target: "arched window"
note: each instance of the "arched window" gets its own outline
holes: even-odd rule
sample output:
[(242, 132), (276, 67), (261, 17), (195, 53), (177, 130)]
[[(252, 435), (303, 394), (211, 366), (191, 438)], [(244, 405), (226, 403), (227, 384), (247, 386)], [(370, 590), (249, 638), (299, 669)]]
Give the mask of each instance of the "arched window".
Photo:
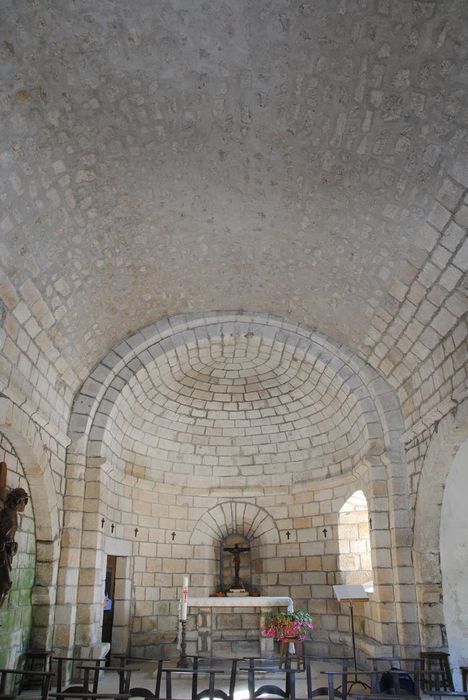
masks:
[(346, 501), (340, 510), (338, 526), (339, 550), (338, 568), (341, 574), (343, 584), (365, 584), (371, 581), (373, 577), (371, 559), (369, 528), (369, 517), (366, 497), (362, 491), (358, 490)]

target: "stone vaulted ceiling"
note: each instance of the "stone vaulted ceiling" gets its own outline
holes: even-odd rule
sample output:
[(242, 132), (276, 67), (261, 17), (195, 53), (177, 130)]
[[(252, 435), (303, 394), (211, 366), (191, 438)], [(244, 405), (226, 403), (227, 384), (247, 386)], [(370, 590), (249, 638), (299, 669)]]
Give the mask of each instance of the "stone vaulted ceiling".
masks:
[(397, 270), (428, 215), (447, 168), (458, 151), (467, 124), (467, 80), (468, 14), (465, 0), (323, 0), (301, 3), (282, 0), (229, 1), (127, 0), (3, 0), (0, 10), (1, 98), (1, 262), (17, 288), (30, 284), (52, 314), (47, 331), (63, 361), (74, 370), (74, 388), (115, 342), (152, 321), (189, 310), (238, 309), (274, 314), (315, 327), (359, 350), (374, 309), (387, 292)]

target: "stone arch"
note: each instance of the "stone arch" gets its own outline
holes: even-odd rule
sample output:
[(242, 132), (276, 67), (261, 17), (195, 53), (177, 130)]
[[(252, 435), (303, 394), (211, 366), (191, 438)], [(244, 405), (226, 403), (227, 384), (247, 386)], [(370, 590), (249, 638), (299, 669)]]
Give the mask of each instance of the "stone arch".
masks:
[(278, 529), (273, 519), (265, 509), (246, 501), (227, 501), (218, 504), (201, 516), (194, 529), (189, 543), (203, 545), (215, 540), (219, 540), (228, 535), (236, 533), (241, 534), (252, 542), (259, 539), (266, 541), (270, 544), (276, 544), (280, 541)]
[[(36, 567), (36, 543), (34, 510), (30, 501), (18, 519), (18, 526), (15, 538), (18, 549), (17, 553), (12, 562), (11, 579), (12, 585), (0, 611), (0, 662), (4, 668), (16, 668), (21, 657), (30, 646), (32, 622), (32, 612), (31, 595)], [(19, 487), (30, 493), (30, 489), (24, 471), (24, 467), (13, 445), (4, 433), (0, 431), (0, 460), (5, 461), (8, 467), (7, 485), (9, 489)]]
[(263, 557), (274, 555), (275, 548), (280, 542), (279, 532), (273, 518), (265, 509), (245, 500), (229, 500), (217, 504), (201, 516), (194, 528), (189, 542), (194, 546), (195, 558), (202, 557), (205, 562), (205, 569), (217, 578), (220, 565), (220, 554), (219, 550), (221, 543), (227, 536), (235, 534), (243, 536), (250, 544), (251, 548), (252, 572), (252, 581), (248, 583), (253, 589), (262, 588), (264, 584), (263, 569)]
[(37, 539), (45, 541), (55, 541), (60, 535), (59, 517), (55, 486), (51, 470), (48, 450), (33, 421), (17, 406), (6, 397), (1, 397), (0, 402), (0, 429), (12, 443), (24, 466), (25, 472), (33, 497), (34, 508), (37, 519)]
[[(219, 468), (208, 490), (216, 499), (216, 494), (233, 493), (233, 504), (240, 497), (256, 497), (257, 486), (281, 492), (285, 486), (300, 489), (317, 479), (346, 479), (359, 474), (371, 494), (396, 473), (401, 483), (406, 477), (402, 444), (402, 422), (396, 393), (381, 376), (352, 351), (318, 332), (276, 316), (235, 312), (210, 311), (172, 317), (144, 328), (114, 347), (86, 380), (75, 400), (70, 421), (70, 445), (67, 464), (67, 489), (76, 512), (66, 515), (73, 524), (73, 540), (77, 541), (76, 521), (80, 522), (81, 553), (88, 561), (99, 547), (100, 534), (97, 511), (79, 520), (84, 510), (88, 481), (94, 496), (100, 493), (97, 474), (106, 466), (106, 473), (113, 473), (116, 484), (145, 484), (170, 492), (174, 489), (207, 489), (207, 467), (198, 475), (185, 469), (185, 460), (180, 457), (177, 474), (169, 468), (153, 477), (142, 460), (135, 471), (128, 470), (117, 437), (131, 412), (128, 395), (143, 406), (148, 397), (143, 384), (151, 385), (152, 377), (148, 369), (165, 356), (176, 359), (187, 356), (187, 349), (195, 346), (204, 352), (211, 342), (224, 343), (231, 338), (264, 340), (266, 346), (281, 345), (299, 366), (306, 357), (330, 389), (330, 401), (337, 401), (337, 392), (344, 391), (338, 402), (343, 420), (333, 420), (336, 405), (325, 406), (321, 420), (332, 426), (338, 424), (345, 432), (332, 441), (327, 433), (323, 441), (315, 441), (314, 448), (325, 444), (336, 453), (336, 461), (324, 448), (323, 463), (317, 468), (314, 453), (303, 458), (301, 445), (284, 468), (273, 465), (260, 476), (251, 477), (248, 471), (230, 474), (233, 460)], [(195, 535), (200, 541), (192, 544), (195, 558), (187, 563), (187, 573), (197, 575), (197, 586), (207, 590), (216, 572), (216, 561), (211, 544), (218, 532), (211, 515), (200, 523)], [(78, 602), (77, 638), (96, 639), (100, 600), (95, 596), (91, 607), (86, 599), (80, 600), (77, 585), (75, 594)], [(62, 548), (61, 567), (69, 573), (73, 567), (77, 582), (85, 566), (76, 559), (76, 545)], [(388, 545), (388, 541), (375, 547), (377, 566), (384, 566)], [(63, 634), (72, 638), (74, 621), (64, 610)], [(271, 558), (276, 557), (279, 537), (273, 526), (268, 534), (276, 539), (274, 544), (266, 544)], [(279, 577), (259, 571), (258, 580), (263, 589)], [(350, 444), (343, 426), (352, 411), (354, 429)], [(140, 453), (153, 470), (158, 461), (142, 449)], [(61, 602), (71, 598), (70, 585), (59, 592)], [(127, 434), (129, 449), (139, 427), (132, 423), (133, 434)], [(267, 465), (272, 445), (265, 443), (263, 457)], [(228, 522), (233, 513), (224, 505), (223, 519)], [(313, 442), (314, 434), (312, 429), (300, 440)], [(201, 440), (193, 456), (203, 455), (204, 446)], [(297, 432), (307, 427), (298, 415)], [(407, 558), (402, 546), (398, 548), (398, 557)], [(159, 388), (154, 383), (150, 388), (154, 396)], [(399, 483), (397, 493), (403, 493), (403, 486)], [(94, 508), (98, 508), (98, 498), (94, 498)], [(227, 460), (234, 453), (226, 450)], [(394, 507), (390, 495), (389, 511)], [(388, 527), (381, 537), (388, 536)], [(97, 578), (93, 589), (99, 588)], [(173, 428), (170, 421), (166, 431)]]
[(53, 625), (55, 614), (56, 591), (58, 568), (58, 558), (60, 542), (60, 528), (58, 504), (55, 486), (50, 466), (50, 456), (36, 425), (24, 411), (6, 397), (1, 397), (0, 402), (0, 429), (12, 444), (24, 468), (24, 472), (29, 486), (35, 519), (37, 549), (35, 582), (32, 590), (33, 622), (31, 644), (46, 647), (51, 645)]
[(448, 649), (443, 607), (442, 575), (440, 557), (440, 527), (442, 506), (445, 486), (451, 465), (457, 452), (468, 436), (468, 401), (464, 401), (455, 412), (441, 419), (433, 435), (428, 447), (421, 472), (415, 509), (414, 532), (414, 562), (418, 615), (422, 648), (428, 649)]

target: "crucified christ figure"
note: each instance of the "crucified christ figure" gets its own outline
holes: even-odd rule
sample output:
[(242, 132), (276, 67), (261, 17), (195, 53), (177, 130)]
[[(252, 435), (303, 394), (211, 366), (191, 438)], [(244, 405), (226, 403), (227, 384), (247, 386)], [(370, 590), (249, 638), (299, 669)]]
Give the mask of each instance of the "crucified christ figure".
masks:
[(234, 569), (234, 581), (233, 588), (242, 588), (242, 583), (239, 578), (240, 562), (240, 557), (241, 553), (249, 551), (251, 547), (240, 547), (239, 544), (236, 544), (232, 547), (224, 547), (224, 551), (231, 553), (233, 557)]

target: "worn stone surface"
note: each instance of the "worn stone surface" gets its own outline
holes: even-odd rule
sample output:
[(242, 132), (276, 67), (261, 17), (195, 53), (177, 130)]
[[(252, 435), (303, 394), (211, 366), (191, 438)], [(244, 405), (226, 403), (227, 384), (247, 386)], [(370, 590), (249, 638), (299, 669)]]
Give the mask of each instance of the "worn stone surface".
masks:
[[(34, 294), (28, 313), (36, 322), (30, 333), (74, 390), (89, 370), (118, 339), (156, 319), (191, 309), (238, 308), (273, 312), (306, 323), (358, 347), (368, 331), (369, 315), (393, 285), (396, 271), (426, 223), (442, 226), (448, 214), (443, 203), (434, 210), (434, 199), (457, 155), (452, 177), (465, 187), (462, 163), (467, 107), (463, 76), (467, 27), (465, 2), (326, 2), (291, 7), (288, 2), (192, 3), (181, 6), (144, 0), (129, 9), (128, 2), (2, 2), (1, 40), (2, 62), (2, 262), (19, 295)], [(457, 195), (450, 186), (444, 202)]]
[[(440, 426), (460, 415), (467, 391), (468, 143), (467, 73), (468, 17), (465, 0), (333, 0), (295, 5), (283, 0), (249, 2), (84, 0), (5, 1), (0, 8), (0, 426), (33, 486), (38, 540), (32, 642), (71, 651), (100, 641), (103, 575), (106, 553), (119, 554), (115, 644), (154, 655), (157, 644), (173, 638), (180, 576), (187, 572), (199, 594), (213, 591), (217, 574), (213, 542), (235, 529), (254, 540), (257, 584), (273, 593), (287, 592), (321, 619), (317, 645), (340, 654), (349, 640), (348, 617), (331, 596), (330, 586), (358, 566), (369, 572), (365, 510), (341, 538), (339, 511), (359, 489), (368, 503), (370, 555), (376, 597), (360, 612), (361, 656), (445, 646), (438, 533), (444, 482), (455, 450), (466, 437), (466, 413), (444, 454), (432, 454)], [(417, 541), (427, 524), (419, 511), (426, 498), (434, 507), (429, 561)], [(431, 470), (439, 478), (437, 495), (429, 499)]]

